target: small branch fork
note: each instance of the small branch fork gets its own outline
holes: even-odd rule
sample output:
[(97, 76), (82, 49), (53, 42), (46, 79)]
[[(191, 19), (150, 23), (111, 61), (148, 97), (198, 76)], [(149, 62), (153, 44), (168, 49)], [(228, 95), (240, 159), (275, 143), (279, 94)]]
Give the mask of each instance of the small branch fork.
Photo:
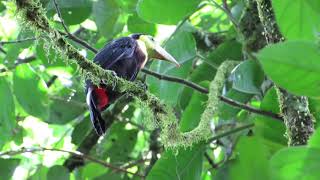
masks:
[(0, 157), (3, 156), (7, 155), (10, 156), (14, 156), (19, 154), (28, 153), (28, 152), (31, 153), (48, 151), (52, 151), (59, 152), (68, 153), (71, 155), (79, 157), (101, 165), (108, 168), (112, 169), (112, 170), (126, 173), (131, 174), (135, 176), (140, 176), (138, 177), (144, 178), (144, 176), (140, 174), (130, 172), (125, 169), (121, 168), (105, 162), (99, 159), (97, 159), (93, 157), (82, 153), (77, 151), (72, 151), (54, 148), (36, 147), (32, 147), (34, 148), (22, 148), (18, 150), (13, 150), (0, 153)]

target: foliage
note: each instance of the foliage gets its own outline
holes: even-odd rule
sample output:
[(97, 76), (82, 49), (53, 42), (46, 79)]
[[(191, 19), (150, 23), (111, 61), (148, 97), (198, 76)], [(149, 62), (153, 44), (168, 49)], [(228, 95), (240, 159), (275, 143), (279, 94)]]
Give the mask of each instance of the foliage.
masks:
[[(99, 139), (92, 129), (85, 102), (84, 85), (84, 78), (104, 78), (120, 91), (135, 93), (142, 91), (139, 85), (114, 78), (110, 72), (103, 72), (90, 62), (96, 53), (73, 40), (58, 34), (65, 31), (58, 17), (53, 0), (41, 0), (41, 6), (45, 8), (44, 14), (50, 23), (31, 13), (24, 17), (18, 16), (16, 3), (23, 1), (0, 1), (0, 128), (1, 132), (0, 145), (0, 179), (139, 179), (143, 177), (147, 179), (258, 179), (318, 179), (320, 129), (316, 129), (307, 145), (296, 147), (287, 147), (286, 128), (279, 115), (281, 106), (278, 102), (277, 86), (294, 94), (308, 97), (312, 114), (318, 121), (320, 110), (319, 94), (320, 88), (320, 67), (319, 63), (320, 55), (319, 36), (320, 30), (320, 4), (318, 0), (255, 0), (211, 0), (207, 1), (189, 0), (56, 0), (65, 24), (73, 35), (87, 42), (93, 49), (100, 49), (107, 41), (134, 33), (144, 33), (152, 35), (182, 64), (179, 69), (166, 62), (154, 60), (147, 64), (146, 68), (156, 73), (179, 78), (177, 82), (159, 79), (147, 73), (140, 73), (138, 79), (147, 85), (146, 94), (148, 101), (139, 94), (133, 94), (138, 100), (123, 96), (103, 114), (109, 123), (107, 134)], [(262, 34), (268, 39), (260, 23), (252, 20), (265, 18), (272, 21), (272, 12), (275, 16), (274, 23), (283, 35), (283, 42), (268, 45)], [(247, 7), (252, 2), (265, 3), (273, 6), (268, 17), (259, 17), (258, 12)], [(193, 82), (205, 91), (199, 91), (180, 82)], [(265, 47), (256, 52), (252, 52), (252, 44)], [(34, 29), (35, 23), (28, 22), (28, 18), (39, 21), (40, 26)], [(168, 114), (155, 112), (158, 107), (162, 107)], [(234, 100), (236, 104), (223, 100), (221, 96)], [(249, 11), (257, 13), (248, 16)], [(70, 62), (78, 62), (80, 67)], [(241, 22), (247, 22), (243, 28)], [(80, 58), (84, 61), (76, 61)], [(160, 134), (156, 128), (160, 128)]]

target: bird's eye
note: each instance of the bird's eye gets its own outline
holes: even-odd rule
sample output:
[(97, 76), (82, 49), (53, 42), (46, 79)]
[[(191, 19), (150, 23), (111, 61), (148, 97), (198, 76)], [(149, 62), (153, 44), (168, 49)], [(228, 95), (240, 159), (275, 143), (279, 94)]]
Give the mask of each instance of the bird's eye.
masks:
[(153, 42), (154, 40), (155, 39), (151, 36), (149, 36), (149, 40), (150, 38)]

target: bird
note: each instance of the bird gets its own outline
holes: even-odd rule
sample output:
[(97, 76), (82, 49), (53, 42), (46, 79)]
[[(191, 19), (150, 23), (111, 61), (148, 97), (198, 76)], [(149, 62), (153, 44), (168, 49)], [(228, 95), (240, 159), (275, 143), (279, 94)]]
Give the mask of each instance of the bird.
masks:
[[(152, 59), (164, 60), (173, 63), (178, 67), (181, 67), (177, 60), (156, 42), (152, 36), (140, 33), (136, 33), (128, 36), (115, 39), (107, 43), (94, 57), (93, 62), (95, 63), (104, 69), (111, 70), (117, 76), (125, 79), (129, 81), (134, 81), (136, 78), (139, 71), (144, 67), (146, 63)], [(105, 110), (117, 99), (122, 95), (107, 87), (106, 84), (101, 83), (98, 85), (93, 84), (91, 80), (86, 80), (85, 93), (86, 91), (86, 101), (89, 111), (92, 124), (98, 136), (103, 136), (106, 130), (105, 121), (100, 114)]]

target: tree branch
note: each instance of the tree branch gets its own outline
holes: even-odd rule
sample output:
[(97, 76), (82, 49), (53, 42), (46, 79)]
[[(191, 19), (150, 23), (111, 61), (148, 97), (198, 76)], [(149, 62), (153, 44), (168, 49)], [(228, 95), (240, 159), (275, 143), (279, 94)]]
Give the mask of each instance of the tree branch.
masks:
[(217, 140), (223, 137), (229, 136), (230, 135), (241, 131), (244, 130), (254, 127), (254, 123), (250, 123), (250, 124), (243, 125), (232, 129), (225, 132), (217, 135), (211, 138), (207, 141), (209, 143), (213, 141)]
[(36, 37), (31, 37), (29, 38), (21, 39), (9, 41), (0, 41), (0, 45), (11, 44), (18, 43), (22, 43), (28, 41), (33, 41), (37, 39)]
[[(153, 71), (147, 69), (143, 69), (142, 72), (147, 73), (145, 74), (151, 75), (161, 80), (165, 80), (167, 81), (179, 83), (191, 88), (201, 93), (208, 94), (209, 92), (206, 88), (202, 87), (199, 85), (190, 81), (180, 78), (157, 73)], [(282, 117), (278, 114), (273, 113), (268, 111), (266, 111), (252, 107), (247, 105), (233, 100), (224, 96), (219, 96), (220, 100), (228, 104), (229, 105), (242, 109), (246, 110), (253, 113), (269, 117), (282, 121), (283, 121)]]
[(13, 156), (20, 154), (27, 153), (27, 152), (32, 153), (42, 151), (51, 151), (68, 153), (71, 155), (79, 157), (101, 165), (105, 167), (109, 168), (115, 171), (118, 171), (130, 174), (144, 178), (144, 176), (139, 174), (130, 172), (125, 169), (121, 168), (105, 162), (101, 160), (80, 152), (78, 151), (72, 151), (54, 148), (36, 147), (32, 147), (34, 148), (22, 148), (18, 150), (13, 150), (0, 153), (0, 156), (6, 156), (4, 155)]

